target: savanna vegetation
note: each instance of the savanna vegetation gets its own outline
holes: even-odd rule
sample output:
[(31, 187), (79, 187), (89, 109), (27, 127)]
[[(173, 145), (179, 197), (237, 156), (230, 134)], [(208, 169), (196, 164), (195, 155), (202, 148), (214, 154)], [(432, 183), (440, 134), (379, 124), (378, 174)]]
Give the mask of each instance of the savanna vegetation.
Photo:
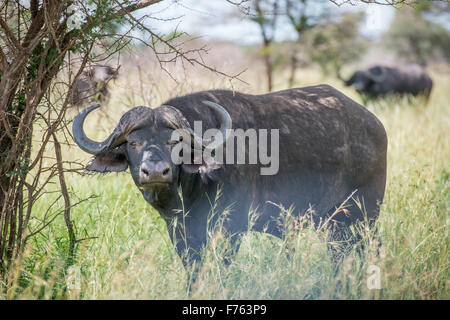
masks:
[[(327, 246), (325, 231), (318, 232), (300, 222), (294, 223), (284, 241), (263, 234), (251, 233), (246, 236), (234, 262), (228, 267), (223, 266), (221, 257), (227, 245), (220, 233), (212, 235), (204, 266), (192, 290), (192, 298), (207, 299), (412, 299), (449, 299), (449, 263), (448, 218), (450, 202), (450, 174), (449, 165), (450, 145), (448, 137), (450, 114), (448, 107), (450, 76), (437, 70), (432, 74), (436, 80), (436, 87), (427, 106), (420, 101), (397, 100), (381, 102), (368, 106), (382, 121), (386, 128), (389, 140), (388, 161), (388, 180), (385, 200), (377, 223), (380, 243), (370, 240), (372, 231), (363, 231), (367, 244), (362, 254), (350, 254), (336, 274)], [(188, 299), (186, 281), (189, 276), (175, 252), (168, 236), (165, 224), (157, 212), (150, 207), (141, 196), (128, 173), (104, 175), (80, 174), (67, 174), (67, 186), (78, 199), (95, 197), (74, 207), (72, 213), (79, 237), (88, 239), (79, 242), (73, 265), (68, 274), (66, 266), (68, 239), (64, 219), (59, 217), (31, 241), (23, 258), (17, 261), (11, 271), (13, 285), (2, 291), (2, 298), (49, 298), (111, 299)], [(205, 73), (189, 79), (191, 87), (179, 86), (167, 79), (161, 92), (151, 89), (164, 75), (146, 73), (145, 77), (141, 78), (143, 91), (130, 91), (137, 78), (136, 66), (131, 66), (117, 82), (112, 99), (104, 109), (108, 114), (97, 113), (85, 126), (91, 137), (105, 138), (122, 113), (130, 107), (143, 103), (157, 104), (167, 98), (174, 92), (183, 93), (212, 87)], [(297, 82), (298, 87), (320, 82), (331, 83), (358, 101), (358, 95), (350, 89), (344, 88), (333, 78), (323, 78), (317, 70), (311, 69), (302, 73), (307, 80)], [(50, 193), (40, 198), (35, 208), (37, 216), (43, 219), (48, 207), (55, 208), (63, 206), (62, 200)], [(89, 157), (75, 146), (62, 146), (62, 152), (66, 158), (88, 163)], [(381, 289), (368, 290), (367, 283), (373, 271), (369, 266), (380, 267)], [(249, 86), (243, 85), (240, 89), (251, 92), (258, 77), (248, 77)], [(228, 85), (218, 80), (213, 87), (223, 87)], [(73, 281), (72, 290), (67, 290), (66, 282)], [(71, 110), (67, 117), (73, 117), (77, 110)]]

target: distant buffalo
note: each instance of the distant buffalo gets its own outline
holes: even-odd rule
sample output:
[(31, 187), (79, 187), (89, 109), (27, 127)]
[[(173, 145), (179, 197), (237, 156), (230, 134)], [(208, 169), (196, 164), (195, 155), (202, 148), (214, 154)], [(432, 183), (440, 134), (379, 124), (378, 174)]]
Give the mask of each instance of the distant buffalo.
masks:
[(349, 80), (344, 80), (338, 72), (338, 77), (344, 82), (346, 86), (353, 86), (361, 95), (365, 101), (389, 95), (410, 95), (414, 96), (423, 95), (428, 99), (432, 89), (433, 83), (430, 77), (423, 68), (417, 65), (410, 65), (402, 68), (396, 68), (384, 66), (374, 66), (367, 69), (356, 71)]
[[(156, 209), (166, 221), (169, 233), (178, 253), (186, 264), (201, 260), (201, 253), (206, 244), (210, 230), (220, 218), (232, 243), (238, 245), (240, 236), (250, 228), (254, 231), (264, 231), (280, 237), (285, 234), (284, 225), (279, 223), (280, 207), (292, 208), (294, 215), (305, 215), (312, 207), (315, 213), (311, 218), (319, 225), (328, 224), (333, 231), (333, 237), (341, 242), (351, 225), (361, 221), (373, 222), (377, 218), (385, 190), (387, 137), (382, 123), (368, 110), (330, 86), (319, 85), (310, 87), (291, 89), (263, 95), (252, 95), (223, 90), (204, 91), (174, 98), (155, 108), (135, 107), (124, 114), (109, 137), (105, 141), (96, 142), (88, 138), (83, 129), (84, 120), (89, 113), (98, 108), (98, 104), (83, 110), (73, 121), (73, 136), (79, 148), (95, 156), (86, 169), (102, 173), (126, 171), (129, 167), (132, 178), (146, 201)], [(195, 132), (195, 123), (201, 123), (204, 129), (216, 128), (219, 137), (213, 141)], [(252, 132), (270, 132), (270, 146), (250, 138)], [(254, 154), (266, 154), (269, 146), (272, 160), (251, 163), (244, 161)], [(251, 210), (257, 212), (258, 218), (250, 225), (248, 214)], [(175, 161), (173, 156), (180, 153), (180, 145), (186, 160)], [(344, 201), (346, 205), (345, 212), (335, 213)], [(224, 153), (222, 146), (227, 150), (230, 160), (223, 161)], [(174, 132), (182, 130), (186, 136), (173, 136)], [(212, 152), (219, 155), (218, 160), (211, 158)], [(350, 198), (361, 200), (362, 207)], [(239, 163), (239, 154), (244, 155), (243, 161)], [(262, 172), (277, 167), (273, 172)], [(196, 153), (200, 161), (195, 162)], [(239, 147), (239, 140), (245, 144)]]
[(109, 81), (117, 78), (118, 70), (109, 66), (101, 65), (96, 65), (85, 70), (75, 82), (72, 93), (71, 100), (72, 105), (76, 105), (80, 106), (88, 103), (99, 102), (104, 102), (108, 100), (110, 96), (108, 85)]

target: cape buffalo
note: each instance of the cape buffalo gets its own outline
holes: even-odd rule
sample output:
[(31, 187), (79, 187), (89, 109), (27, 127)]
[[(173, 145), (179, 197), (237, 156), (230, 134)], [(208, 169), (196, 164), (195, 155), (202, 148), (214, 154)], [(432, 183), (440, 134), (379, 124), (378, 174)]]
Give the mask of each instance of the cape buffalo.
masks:
[[(238, 246), (240, 235), (249, 230), (249, 211), (256, 212), (257, 220), (252, 222), (251, 230), (267, 232), (279, 237), (283, 237), (283, 226), (279, 223), (280, 207), (293, 208), (294, 215), (302, 215), (312, 208), (314, 221), (319, 225), (324, 223), (340, 204), (349, 199), (346, 209), (332, 217), (335, 235), (348, 228), (351, 224), (366, 219), (373, 222), (377, 217), (385, 190), (387, 137), (382, 123), (368, 110), (332, 87), (326, 84), (259, 95), (253, 95), (223, 90), (205, 91), (174, 98), (153, 109), (143, 106), (135, 107), (124, 114), (110, 136), (103, 142), (92, 141), (83, 132), (83, 123), (87, 115), (100, 105), (94, 105), (82, 111), (74, 120), (73, 131), (75, 141), (81, 149), (96, 156), (86, 169), (98, 172), (121, 172), (129, 167), (133, 179), (146, 201), (156, 209), (166, 221), (171, 239), (184, 262), (200, 260), (200, 253), (206, 242), (208, 231), (217, 221), (221, 221), (231, 242)], [(252, 130), (270, 130), (270, 153), (279, 155), (277, 171), (262, 174), (269, 162), (235, 164), (235, 160), (221, 163), (210, 158), (204, 151), (216, 151), (228, 147), (239, 156), (239, 148), (235, 134), (230, 134), (232, 128), (237, 132), (240, 127), (250, 141)], [(182, 145), (194, 153), (200, 150), (201, 157), (197, 164), (173, 162), (173, 150)], [(246, 159), (261, 151), (264, 145), (245, 143)], [(210, 128), (218, 128), (219, 135), (213, 140), (202, 140), (200, 134)], [(173, 139), (174, 130), (181, 130), (201, 145), (185, 141), (182, 135)], [(201, 121), (203, 131), (195, 132), (196, 121)], [(356, 205), (357, 199), (361, 200), (363, 211)]]
[(415, 65), (410, 65), (402, 68), (396, 68), (384, 66), (374, 66), (368, 69), (356, 71), (349, 80), (344, 80), (338, 72), (338, 77), (344, 82), (346, 86), (352, 86), (360, 93), (364, 100), (373, 99), (391, 94), (404, 95), (409, 94), (415, 96), (423, 94), (428, 100), (433, 84), (432, 80), (422, 67)]
[(91, 103), (95, 101), (100, 102), (104, 102), (108, 100), (110, 95), (108, 84), (109, 80), (117, 78), (117, 70), (116, 70), (109, 66), (97, 65), (86, 69), (76, 81), (75, 81), (71, 97), (71, 101), (72, 105), (77, 105), (79, 106), (87, 103)]

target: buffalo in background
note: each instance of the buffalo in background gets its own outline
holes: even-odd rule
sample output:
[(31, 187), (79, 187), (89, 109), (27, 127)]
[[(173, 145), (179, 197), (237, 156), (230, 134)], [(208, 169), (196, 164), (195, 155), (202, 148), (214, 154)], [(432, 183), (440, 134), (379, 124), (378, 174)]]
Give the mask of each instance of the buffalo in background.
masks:
[(113, 79), (117, 79), (118, 70), (106, 65), (96, 65), (85, 70), (75, 82), (71, 97), (71, 101), (72, 105), (81, 106), (88, 103), (99, 102), (105, 102), (109, 100), (110, 94), (108, 86), (109, 81)]
[(418, 65), (410, 65), (405, 67), (399, 68), (390, 67), (377, 65), (367, 69), (356, 71), (349, 80), (344, 80), (338, 71), (338, 77), (344, 82), (346, 86), (353, 86), (363, 98), (364, 102), (389, 95), (409, 95), (416, 96), (423, 95), (428, 100), (433, 85), (433, 81), (423, 68)]

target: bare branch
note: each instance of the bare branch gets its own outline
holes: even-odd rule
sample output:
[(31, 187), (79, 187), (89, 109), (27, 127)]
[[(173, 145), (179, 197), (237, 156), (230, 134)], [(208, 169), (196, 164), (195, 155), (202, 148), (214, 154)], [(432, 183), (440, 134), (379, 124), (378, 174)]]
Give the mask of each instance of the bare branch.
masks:
[[(182, 58), (183, 60), (188, 62), (192, 65), (196, 64), (202, 67), (215, 73), (226, 77), (232, 79), (236, 79), (240, 81), (246, 83), (241, 79), (239, 77), (243, 71), (237, 74), (233, 75), (229, 75), (206, 64), (200, 60), (187, 56), (191, 51), (183, 51), (179, 49), (171, 43), (171, 39), (167, 40), (164, 39), (159, 35), (154, 32), (150, 29), (128, 12), (125, 14), (137, 25), (138, 25), (147, 32), (155, 39), (169, 48), (171, 52), (167, 52), (163, 54), (172, 54), (175, 56), (171, 59), (166, 61), (159, 59), (160, 64), (163, 62), (170, 62), (174, 61), (179, 58)], [(153, 45), (153, 49), (157, 55), (161, 55), (163, 53), (159, 53)], [(122, 5), (116, 0), (117, 4), (122, 7)], [(201, 49), (196, 49), (195, 52), (201, 51)], [(174, 37), (178, 36), (175, 33)], [(165, 68), (161, 65), (162, 69)]]
[(412, 5), (416, 4), (421, 0), (328, 0), (337, 6), (341, 6), (345, 4), (354, 5), (356, 5), (359, 1), (360, 3), (373, 4), (391, 6), (408, 5)]

